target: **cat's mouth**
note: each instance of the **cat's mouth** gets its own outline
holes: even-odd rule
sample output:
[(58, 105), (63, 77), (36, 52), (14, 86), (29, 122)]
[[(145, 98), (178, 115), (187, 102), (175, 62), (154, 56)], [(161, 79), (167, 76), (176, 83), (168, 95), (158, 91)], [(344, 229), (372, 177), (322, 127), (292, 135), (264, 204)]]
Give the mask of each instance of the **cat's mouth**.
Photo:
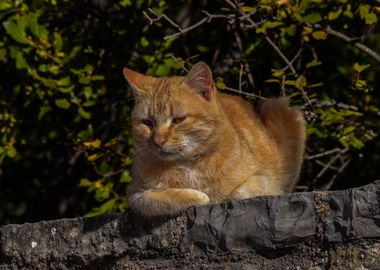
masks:
[(157, 153), (160, 157), (168, 159), (179, 158), (183, 155), (181, 155), (182, 152), (180, 148), (176, 148), (174, 149), (162, 147), (158, 148), (157, 146)]
[(164, 155), (171, 155), (178, 154), (179, 150), (178, 152), (178, 149), (172, 149), (162, 148), (163, 147), (159, 148), (158, 149), (159, 154)]

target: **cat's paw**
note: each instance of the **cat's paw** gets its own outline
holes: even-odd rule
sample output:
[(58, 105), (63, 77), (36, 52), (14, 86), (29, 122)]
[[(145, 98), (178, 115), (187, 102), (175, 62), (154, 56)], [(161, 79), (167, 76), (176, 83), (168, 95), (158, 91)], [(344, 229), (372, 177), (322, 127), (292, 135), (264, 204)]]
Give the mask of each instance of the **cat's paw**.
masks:
[(193, 189), (183, 189), (182, 192), (186, 193), (186, 194), (190, 200), (191, 199), (195, 204), (206, 204), (210, 203), (210, 199), (206, 193)]

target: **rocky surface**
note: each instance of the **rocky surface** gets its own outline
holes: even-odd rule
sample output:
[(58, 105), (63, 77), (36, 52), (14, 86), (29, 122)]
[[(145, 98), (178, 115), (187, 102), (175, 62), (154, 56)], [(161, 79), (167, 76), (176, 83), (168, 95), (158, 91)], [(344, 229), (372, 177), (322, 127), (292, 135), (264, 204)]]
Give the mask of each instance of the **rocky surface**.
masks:
[(204, 206), (192, 207), (180, 216), (148, 220), (130, 212), (87, 218), (65, 219), (18, 225), (7, 225), (0, 228), (0, 269), (380, 269), (380, 180), (367, 186), (342, 191), (297, 193), (274, 197), (268, 196)]

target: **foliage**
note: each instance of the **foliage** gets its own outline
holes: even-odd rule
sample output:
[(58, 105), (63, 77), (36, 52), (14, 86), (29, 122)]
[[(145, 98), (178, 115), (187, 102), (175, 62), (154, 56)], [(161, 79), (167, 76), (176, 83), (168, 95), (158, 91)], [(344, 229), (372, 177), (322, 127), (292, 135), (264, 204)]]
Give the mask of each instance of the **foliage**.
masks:
[[(265, 0), (242, 3), (230, 1), (191, 1), (137, 0), (92, 1), (46, 0), (21, 1), (5, 0), (0, 2), (0, 66), (1, 72), (0, 93), (0, 219), (6, 222), (18, 222), (65, 216), (88, 215), (124, 210), (127, 206), (125, 191), (131, 179), (130, 169), (133, 151), (130, 132), (129, 117), (132, 101), (121, 73), (123, 65), (151, 75), (160, 76), (183, 74), (197, 61), (204, 60), (212, 66), (217, 86), (221, 91), (234, 92), (258, 100), (269, 96), (290, 95), (294, 103), (302, 107), (309, 121), (308, 128), (309, 139), (306, 161), (301, 183), (308, 189), (320, 188), (329, 189), (347, 171), (353, 177), (364, 177), (369, 181), (379, 176), (376, 163), (380, 146), (374, 139), (378, 136), (379, 118), (379, 75), (377, 53), (380, 47), (380, 36), (378, 29), (379, 4), (375, 1)], [(366, 172), (352, 170), (365, 161)], [(362, 184), (354, 181), (349, 185)]]

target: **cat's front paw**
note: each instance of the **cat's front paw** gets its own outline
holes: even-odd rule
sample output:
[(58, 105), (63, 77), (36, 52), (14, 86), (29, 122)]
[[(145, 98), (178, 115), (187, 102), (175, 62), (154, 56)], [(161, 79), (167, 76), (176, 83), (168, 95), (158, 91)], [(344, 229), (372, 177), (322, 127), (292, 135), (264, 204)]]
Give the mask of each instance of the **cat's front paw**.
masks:
[(210, 203), (210, 199), (206, 193), (193, 189), (183, 189), (180, 191), (184, 193), (188, 196), (185, 196), (195, 203), (196, 204), (206, 204)]

